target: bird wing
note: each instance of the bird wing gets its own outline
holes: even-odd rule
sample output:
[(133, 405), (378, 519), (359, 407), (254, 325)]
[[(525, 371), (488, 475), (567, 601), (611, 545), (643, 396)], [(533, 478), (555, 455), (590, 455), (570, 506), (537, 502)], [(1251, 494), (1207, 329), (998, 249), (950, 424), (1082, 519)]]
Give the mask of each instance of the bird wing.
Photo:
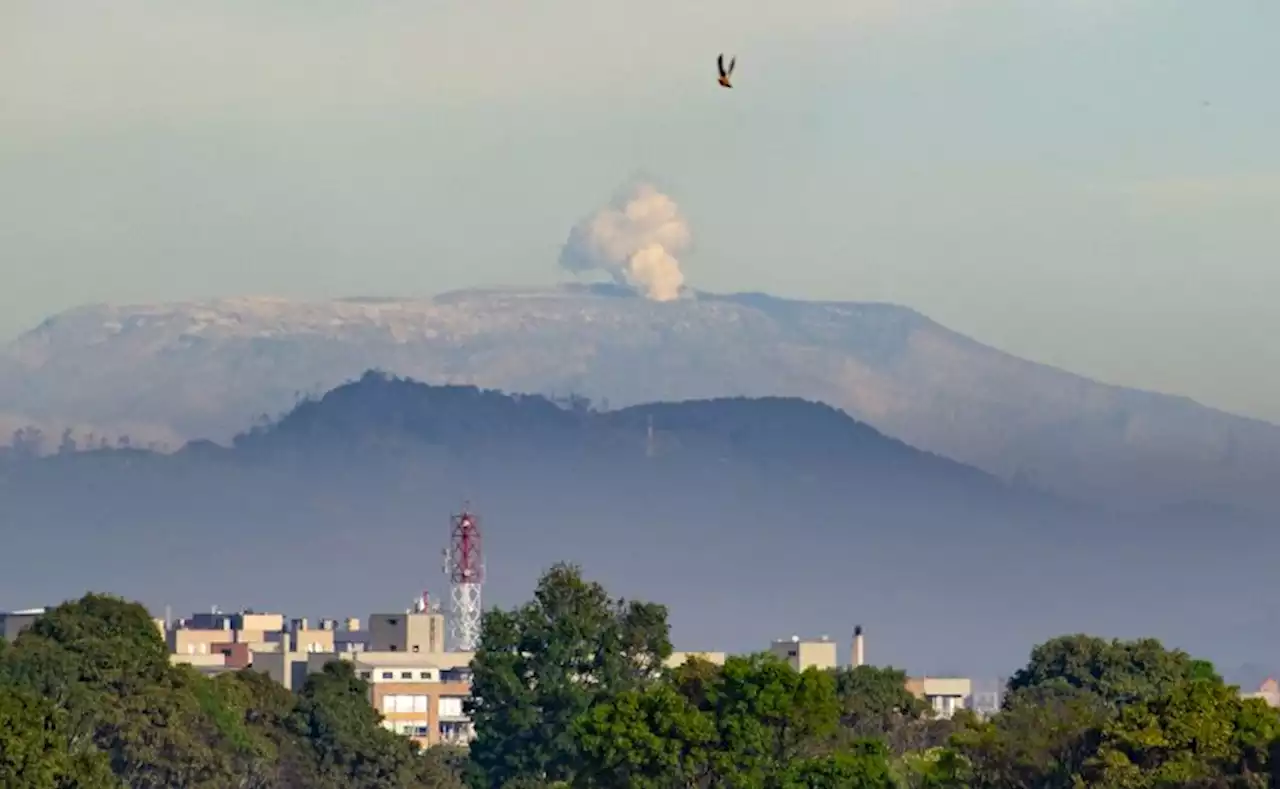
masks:
[(732, 75), (734, 68), (736, 64), (736, 56), (731, 59), (731, 60), (727, 70), (726, 76)]
[(718, 71), (720, 76), (723, 77), (727, 76), (724, 65), (723, 55), (722, 53), (718, 55), (717, 62)]

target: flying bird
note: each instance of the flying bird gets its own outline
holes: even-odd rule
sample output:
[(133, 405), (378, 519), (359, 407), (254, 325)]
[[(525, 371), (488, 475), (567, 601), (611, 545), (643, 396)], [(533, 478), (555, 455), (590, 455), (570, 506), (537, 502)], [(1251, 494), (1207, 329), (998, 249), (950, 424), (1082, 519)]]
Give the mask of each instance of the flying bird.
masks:
[(736, 63), (736, 56), (730, 60), (728, 68), (725, 67), (723, 53), (718, 56), (717, 62), (719, 75), (718, 80), (718, 84), (725, 88), (732, 88), (730, 79)]

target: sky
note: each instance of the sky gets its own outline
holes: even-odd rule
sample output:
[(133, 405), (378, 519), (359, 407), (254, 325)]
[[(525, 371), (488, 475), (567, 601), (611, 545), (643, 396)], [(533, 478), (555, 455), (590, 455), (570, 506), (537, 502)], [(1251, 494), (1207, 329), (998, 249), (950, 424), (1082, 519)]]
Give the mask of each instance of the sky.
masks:
[[(1280, 5), (1273, 0), (793, 0), (787, 3), (585, 0), (530, 4), (461, 0), (346, 2), (334, 0), (5, 0), (0, 18), (0, 341), (85, 302), (143, 302), (258, 293), (306, 298), (358, 295), (423, 296), (476, 285), (551, 285), (568, 277), (556, 260), (571, 226), (640, 172), (654, 178), (690, 218), (693, 246), (680, 262), (688, 285), (710, 291), (763, 291), (789, 297), (897, 302), (1003, 350), (1114, 383), (1183, 394), (1229, 410), (1280, 421), (1280, 268), (1276, 254), (1280, 223), (1280, 95), (1270, 84), (1280, 69)], [(714, 58), (721, 50), (739, 58), (732, 92), (715, 85)]]

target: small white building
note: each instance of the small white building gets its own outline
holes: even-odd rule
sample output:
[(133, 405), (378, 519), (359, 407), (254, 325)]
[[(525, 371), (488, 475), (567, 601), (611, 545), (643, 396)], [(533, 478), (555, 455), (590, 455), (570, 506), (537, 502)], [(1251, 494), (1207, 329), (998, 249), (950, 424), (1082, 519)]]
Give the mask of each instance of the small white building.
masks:
[(968, 678), (942, 677), (922, 677), (908, 679), (906, 688), (917, 697), (925, 700), (931, 707), (938, 718), (949, 719), (959, 710), (969, 706), (973, 694), (972, 681)]

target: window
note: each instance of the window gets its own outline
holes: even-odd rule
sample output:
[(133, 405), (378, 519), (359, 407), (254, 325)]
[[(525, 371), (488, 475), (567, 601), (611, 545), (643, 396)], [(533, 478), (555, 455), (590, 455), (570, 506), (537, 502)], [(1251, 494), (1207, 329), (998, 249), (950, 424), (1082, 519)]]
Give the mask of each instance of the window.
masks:
[(389, 713), (397, 711), (396, 709), (398, 696), (394, 695), (387, 695), (383, 697), (382, 704), (382, 709), (383, 713)]
[(401, 674), (401, 679), (413, 679), (413, 671), (402, 671)]
[(399, 721), (395, 723), (395, 731), (406, 736), (425, 736), (428, 729), (428, 722), (421, 720), (413, 720), (411, 721)]
[(456, 718), (464, 716), (462, 697), (440, 697), (438, 703), (438, 717), (443, 718)]
[(372, 671), (361, 671), (360, 674), (360, 678), (367, 681), (372, 679)]
[(427, 671), (420, 672), (420, 679), (427, 680), (431, 680), (432, 678), (431, 672)]
[(395, 695), (394, 711), (400, 713), (413, 712), (414, 708), (415, 697), (410, 695)]
[(429, 697), (425, 695), (416, 695), (412, 697), (413, 699), (413, 712), (426, 713), (428, 710)]
[(393, 672), (387, 671), (383, 671), (381, 677), (385, 680), (389, 680), (394, 678)]

